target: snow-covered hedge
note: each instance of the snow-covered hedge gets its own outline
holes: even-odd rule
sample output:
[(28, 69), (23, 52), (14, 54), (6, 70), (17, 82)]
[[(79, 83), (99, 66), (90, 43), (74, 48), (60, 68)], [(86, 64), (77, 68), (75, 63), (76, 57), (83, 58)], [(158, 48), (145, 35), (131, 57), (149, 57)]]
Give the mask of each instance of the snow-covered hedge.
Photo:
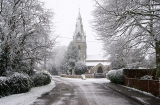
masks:
[(121, 69), (117, 70), (110, 70), (107, 74), (108, 79), (112, 82), (118, 84), (124, 84), (124, 77), (123, 70)]
[(24, 74), (19, 73), (15, 73), (10, 76), (8, 77), (1, 77), (0, 80), (0, 97), (7, 96), (7, 95), (21, 93), (29, 91), (31, 87), (31, 80), (29, 76)]
[(49, 74), (45, 72), (36, 72), (35, 74), (31, 76), (31, 78), (33, 82), (33, 86), (36, 86), (34, 87), (39, 86), (40, 86), (48, 84), (51, 82), (51, 78)]
[(85, 73), (87, 69), (87, 67), (84, 62), (79, 61), (79, 62), (76, 63), (74, 69), (75, 67), (75, 73), (76, 75), (80, 75)]
[(0, 97), (7, 96), (12, 94), (23, 93), (29, 91), (32, 87), (45, 85), (50, 83), (51, 82), (51, 78), (49, 74), (45, 72), (37, 72), (34, 74), (30, 76), (29, 76), (26, 74), (19, 73), (15, 72), (16, 73), (12, 73), (6, 77), (0, 77)]

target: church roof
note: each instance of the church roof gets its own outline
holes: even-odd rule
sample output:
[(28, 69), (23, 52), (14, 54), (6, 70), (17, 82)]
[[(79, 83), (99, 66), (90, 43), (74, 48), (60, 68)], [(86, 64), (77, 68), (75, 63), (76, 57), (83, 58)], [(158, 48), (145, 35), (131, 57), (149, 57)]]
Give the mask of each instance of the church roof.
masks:
[(87, 55), (86, 59), (87, 61), (90, 60), (107, 60), (107, 58), (100, 55)]
[(86, 66), (95, 66), (99, 64), (100, 63), (105, 66), (108, 66), (112, 63), (110, 62), (86, 62)]
[(105, 66), (108, 66), (112, 63), (108, 61), (107, 57), (104, 57), (100, 55), (87, 55), (86, 62), (85, 62), (87, 66), (97, 66), (95, 65), (101, 64)]

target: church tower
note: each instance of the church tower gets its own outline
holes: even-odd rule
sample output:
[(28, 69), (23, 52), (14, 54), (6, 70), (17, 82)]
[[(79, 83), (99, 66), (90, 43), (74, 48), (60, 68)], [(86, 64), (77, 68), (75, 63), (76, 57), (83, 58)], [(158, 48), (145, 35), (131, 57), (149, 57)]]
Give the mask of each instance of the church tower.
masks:
[(82, 18), (81, 17), (80, 10), (79, 12), (76, 24), (75, 31), (73, 37), (73, 39), (77, 45), (80, 52), (82, 61), (86, 62), (85, 61), (86, 57), (86, 48), (87, 50), (86, 41), (86, 36), (83, 29)]

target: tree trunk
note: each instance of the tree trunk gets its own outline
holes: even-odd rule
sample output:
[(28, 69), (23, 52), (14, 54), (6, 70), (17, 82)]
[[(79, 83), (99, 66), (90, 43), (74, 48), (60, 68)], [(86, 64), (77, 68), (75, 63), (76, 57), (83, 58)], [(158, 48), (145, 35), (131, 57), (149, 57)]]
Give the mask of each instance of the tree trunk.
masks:
[(75, 75), (75, 71), (76, 70), (72, 69), (72, 75)]
[(158, 79), (159, 76), (160, 78), (160, 41), (157, 41), (156, 44), (156, 78)]
[(28, 75), (32, 75), (34, 72), (34, 66), (35, 62), (34, 58), (31, 58), (30, 65), (30, 69), (28, 73), (30, 74)]

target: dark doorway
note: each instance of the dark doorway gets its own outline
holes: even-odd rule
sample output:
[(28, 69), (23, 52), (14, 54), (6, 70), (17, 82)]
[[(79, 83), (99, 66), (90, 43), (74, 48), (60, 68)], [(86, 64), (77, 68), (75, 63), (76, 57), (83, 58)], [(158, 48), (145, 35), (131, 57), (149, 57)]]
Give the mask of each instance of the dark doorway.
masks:
[(97, 73), (103, 73), (102, 67), (100, 66), (97, 71)]
[(103, 73), (103, 70), (101, 66), (99, 67), (98, 68), (97, 73), (94, 73), (94, 78), (105, 78), (106, 77), (106, 73)]

